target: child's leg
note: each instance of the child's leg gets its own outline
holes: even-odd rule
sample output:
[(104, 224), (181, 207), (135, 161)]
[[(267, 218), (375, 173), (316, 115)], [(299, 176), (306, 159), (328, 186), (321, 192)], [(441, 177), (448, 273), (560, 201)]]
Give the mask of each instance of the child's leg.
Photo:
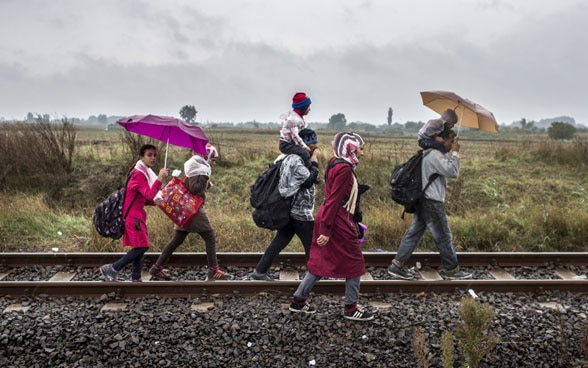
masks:
[[(139, 248), (133, 248), (127, 252), (124, 256), (114, 263), (112, 264), (112, 268), (117, 272), (119, 271), (128, 264), (132, 262), (133, 263), (132, 278), (134, 280), (141, 278), (141, 270), (143, 262), (143, 257), (144, 253), (148, 250), (148, 247), (141, 247)], [(140, 262), (138, 270), (138, 277), (135, 272), (136, 268), (137, 260)]]
[(434, 148), (444, 153), (446, 152), (445, 148), (443, 143), (435, 140), (433, 139), (419, 139), (418, 142), (419, 146), (424, 149)]
[(218, 262), (216, 254), (216, 239), (215, 234), (213, 229), (209, 231), (201, 232), (198, 233), (204, 241), (205, 243), (207, 258), (207, 263), (209, 267), (214, 267), (218, 266)]
[(144, 255), (145, 253), (148, 249), (148, 247), (142, 247), (140, 248), (134, 248), (131, 252), (135, 251), (134, 252), (133, 267), (131, 276), (131, 280), (133, 281), (137, 281), (141, 280), (141, 273), (143, 265)]
[(310, 154), (307, 150), (293, 142), (280, 141), (279, 147), (281, 152), (284, 154), (295, 154), (300, 156), (303, 160), (306, 167), (309, 168), (311, 167)]
[(189, 234), (187, 231), (179, 230), (175, 230), (174, 236), (164, 248), (161, 253), (161, 254), (155, 264), (162, 267), (166, 265), (169, 259), (173, 253), (184, 241)]

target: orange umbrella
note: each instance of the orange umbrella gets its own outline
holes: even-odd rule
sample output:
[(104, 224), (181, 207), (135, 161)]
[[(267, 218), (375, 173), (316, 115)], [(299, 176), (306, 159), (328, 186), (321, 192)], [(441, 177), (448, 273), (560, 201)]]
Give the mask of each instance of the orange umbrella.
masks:
[(484, 131), (498, 133), (498, 124), (492, 112), (491, 112), (480, 105), (468, 99), (463, 98), (452, 92), (444, 91), (427, 91), (420, 92), (422, 99), (424, 105), (441, 114), (447, 109), (454, 109), (458, 117), (457, 124), (462, 126), (479, 129)]

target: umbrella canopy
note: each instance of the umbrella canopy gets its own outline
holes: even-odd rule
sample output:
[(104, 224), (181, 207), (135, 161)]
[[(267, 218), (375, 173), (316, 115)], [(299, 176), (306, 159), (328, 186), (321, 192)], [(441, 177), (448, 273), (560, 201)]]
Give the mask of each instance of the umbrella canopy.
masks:
[[(208, 139), (200, 127), (189, 124), (183, 120), (172, 117), (152, 115), (135, 115), (130, 117), (119, 120), (117, 123), (124, 127), (127, 131), (136, 133), (159, 140), (166, 143), (182, 147), (189, 148), (200, 154), (206, 155), (206, 146)], [(167, 145), (166, 147), (165, 167), (167, 164)]]
[(496, 133), (498, 132), (498, 124), (492, 112), (491, 112), (480, 105), (468, 99), (463, 98), (452, 92), (442, 91), (427, 91), (420, 92), (422, 99), (424, 105), (441, 114), (447, 109), (454, 109), (458, 117), (458, 125)]

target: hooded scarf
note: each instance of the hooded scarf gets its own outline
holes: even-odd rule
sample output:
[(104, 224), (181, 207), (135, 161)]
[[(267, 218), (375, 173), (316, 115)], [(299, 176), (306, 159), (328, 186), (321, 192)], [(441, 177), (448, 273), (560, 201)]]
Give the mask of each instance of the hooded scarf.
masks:
[(210, 163), (213, 158), (218, 158), (219, 156), (218, 150), (212, 145), (209, 143), (207, 143), (206, 146), (206, 153), (207, 151), (206, 158), (207, 161), (210, 165)]
[[(351, 163), (354, 168), (359, 163), (359, 159), (357, 153), (358, 148), (364, 145), (365, 143), (362, 137), (356, 133), (352, 132), (341, 132), (336, 134), (333, 143), (333, 148), (335, 157), (343, 159)], [(353, 214), (355, 213), (358, 194), (358, 183), (354, 174), (353, 178), (354, 180), (352, 189), (348, 201), (343, 205), (349, 213)]]
[(336, 134), (333, 143), (334, 156), (338, 158), (342, 158), (350, 163), (355, 167), (359, 162), (357, 155), (357, 149), (365, 144), (363, 138), (358, 134), (354, 132), (341, 132)]
[(192, 177), (200, 175), (204, 175), (210, 177), (211, 173), (211, 167), (206, 159), (202, 155), (198, 154), (194, 154), (191, 158), (184, 163), (184, 172), (187, 177)]

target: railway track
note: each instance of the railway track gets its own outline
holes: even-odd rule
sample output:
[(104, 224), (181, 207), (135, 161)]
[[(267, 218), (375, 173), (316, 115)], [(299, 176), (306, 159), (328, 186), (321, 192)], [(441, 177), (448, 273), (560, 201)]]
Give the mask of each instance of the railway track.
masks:
[[(251, 295), (259, 293), (291, 294), (295, 290), (304, 274), (305, 257), (303, 253), (285, 253), (280, 254), (274, 262), (276, 281), (271, 282), (249, 280), (247, 276), (261, 257), (261, 253), (218, 253), (219, 261), (237, 276), (236, 280), (207, 282), (202, 279), (179, 278), (179, 280), (135, 283), (127, 282), (103, 282), (97, 269), (100, 265), (113, 262), (121, 257), (123, 253), (0, 253), (0, 295), (28, 297), (41, 296), (73, 296), (96, 297), (113, 293), (118, 297), (139, 297), (149, 295), (176, 297), (207, 298), (214, 295)], [(553, 290), (576, 292), (588, 292), (588, 253), (459, 253), (460, 266), (473, 274), (474, 278), (470, 280), (443, 280), (435, 270), (440, 266), (438, 252), (415, 253), (410, 262), (415, 265), (414, 272), (421, 278), (413, 281), (396, 280), (387, 275), (386, 268), (395, 254), (390, 252), (365, 252), (366, 274), (362, 277), (361, 290), (362, 295), (377, 297), (390, 293), (452, 292), (458, 289), (492, 292), (539, 292)], [(202, 269), (206, 264), (206, 255), (202, 253), (176, 253), (171, 258), (170, 265), (177, 270)], [(318, 282), (312, 290), (317, 293), (328, 293), (340, 295), (344, 292), (344, 280), (330, 279)], [(145, 253), (145, 265), (149, 267), (157, 258), (160, 253)], [(143, 280), (148, 281), (150, 276), (146, 273)], [(120, 273), (130, 273), (129, 267)]]

